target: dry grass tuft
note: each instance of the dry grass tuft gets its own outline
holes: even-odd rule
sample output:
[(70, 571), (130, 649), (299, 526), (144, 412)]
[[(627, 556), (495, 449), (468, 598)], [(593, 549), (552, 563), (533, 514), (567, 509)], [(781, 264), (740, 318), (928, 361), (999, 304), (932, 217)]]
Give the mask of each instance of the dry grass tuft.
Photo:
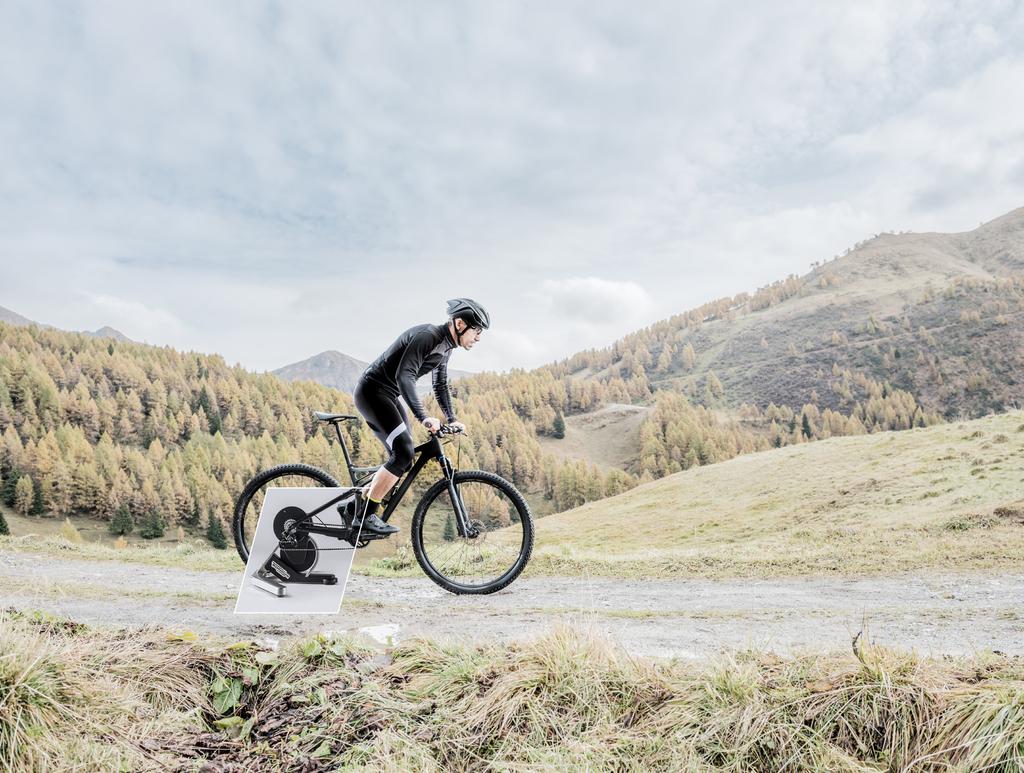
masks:
[(188, 724), (187, 718), (204, 705), (207, 681), (203, 666), (214, 659), (192, 647), (168, 645), (166, 633), (158, 630), (112, 634), (89, 631), (85, 627), (46, 617), (24, 616), (8, 612), (0, 616), (0, 767), (6, 770), (135, 769), (153, 760), (143, 743), (157, 727)]
[(739, 771), (865, 771), (1014, 770), (1024, 761), (1024, 661), (990, 653), (970, 659), (932, 659), (856, 641), (852, 653), (790, 657), (747, 651), (706, 663), (655, 662), (630, 656), (605, 637), (561, 625), (530, 642), (464, 648), (419, 638), (381, 652), (349, 639), (319, 636), (270, 650), (252, 643), (197, 642), (150, 629), (134, 632), (101, 632), (52, 618), (14, 613), (0, 619), (0, 768), (16, 770), (197, 769), (209, 761), (212, 769), (333, 771), (550, 770)]

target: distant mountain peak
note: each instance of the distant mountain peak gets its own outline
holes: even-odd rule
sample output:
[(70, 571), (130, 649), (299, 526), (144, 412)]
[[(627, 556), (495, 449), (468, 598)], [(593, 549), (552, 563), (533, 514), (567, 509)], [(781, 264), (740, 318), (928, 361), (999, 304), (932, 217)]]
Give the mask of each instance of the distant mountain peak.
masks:
[(368, 363), (335, 350), (326, 350), (300, 361), (292, 363), (272, 371), (273, 374), (287, 381), (313, 381), (351, 394), (359, 377)]
[(0, 306), (0, 320), (9, 324), (20, 326), (26, 325), (39, 324), (5, 307)]
[(94, 331), (82, 331), (87, 335), (100, 338), (111, 338), (123, 342), (132, 342), (132, 340), (124, 334), (117, 330), (109, 326), (104, 326)]
[[(52, 325), (40, 323), (25, 317), (5, 307), (0, 306), (0, 322), (4, 322), (12, 325), (19, 326), (35, 325), (44, 328), (53, 328)], [(123, 342), (134, 342), (129, 337), (112, 327), (108, 326), (104, 326), (94, 331), (71, 331), (74, 332), (80, 332), (85, 335), (100, 338), (109, 338)]]
[[(326, 350), (301, 361), (271, 371), (273, 375), (288, 381), (312, 381), (351, 394), (359, 378), (369, 363), (335, 350)], [(421, 378), (417, 383), (417, 393), (424, 394), (431, 390), (430, 375)], [(450, 383), (474, 374), (473, 373), (449, 368), (448, 373)]]

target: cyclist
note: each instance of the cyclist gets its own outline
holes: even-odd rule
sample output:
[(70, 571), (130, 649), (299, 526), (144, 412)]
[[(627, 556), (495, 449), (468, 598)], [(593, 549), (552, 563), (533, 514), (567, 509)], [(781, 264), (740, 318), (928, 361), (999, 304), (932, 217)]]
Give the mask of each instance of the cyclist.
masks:
[(453, 349), (458, 345), (469, 351), (490, 323), (489, 315), (480, 304), (469, 298), (455, 298), (447, 301), (448, 320), (445, 325), (421, 324), (404, 331), (361, 375), (353, 394), (355, 406), (390, 455), (387, 461), (375, 474), (371, 483), (362, 517), (361, 529), (381, 537), (396, 533), (398, 528), (383, 521), (376, 514), (380, 501), (413, 462), (414, 442), (406, 414), (398, 399), (401, 395), (417, 420), (433, 434), (442, 426), (439, 419), (427, 414), (415, 390), (415, 380), (431, 371), (433, 392), (448, 424), (463, 432), (466, 426), (457, 421), (452, 407), (447, 375), (447, 364)]

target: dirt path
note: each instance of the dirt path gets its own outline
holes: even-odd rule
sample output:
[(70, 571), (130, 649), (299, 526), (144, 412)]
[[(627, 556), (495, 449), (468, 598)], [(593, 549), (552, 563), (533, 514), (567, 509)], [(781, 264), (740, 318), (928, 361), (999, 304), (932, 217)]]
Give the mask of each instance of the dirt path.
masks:
[(278, 639), (293, 634), (326, 631), (359, 632), (379, 641), (425, 635), (444, 640), (479, 641), (530, 637), (561, 620), (608, 633), (634, 654), (696, 658), (747, 646), (786, 652), (805, 650), (846, 650), (866, 617), (871, 638), (878, 643), (916, 649), (924, 654), (965, 653), (984, 648), (1024, 655), (1024, 574), (981, 574), (859, 579), (826, 579), (626, 582), (605, 579), (547, 578), (520, 580), (501, 593), (483, 597), (454, 597), (423, 578), (388, 580), (352, 575), (340, 614), (329, 616), (235, 616), (232, 611), (241, 573), (197, 572), (145, 565), (67, 560), (42, 555), (0, 552), (0, 607), (41, 609), (95, 625), (129, 627), (155, 623), (179, 630), (217, 633), (241, 638)]

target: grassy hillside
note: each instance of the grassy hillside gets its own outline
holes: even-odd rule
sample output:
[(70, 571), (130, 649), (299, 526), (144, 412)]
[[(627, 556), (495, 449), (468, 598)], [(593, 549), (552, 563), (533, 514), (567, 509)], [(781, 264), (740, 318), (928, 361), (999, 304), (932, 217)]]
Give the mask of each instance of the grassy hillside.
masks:
[(639, 486), (617, 496), (541, 519), (531, 570), (636, 577), (742, 575), (757, 576), (812, 573), (879, 573), (926, 568), (1024, 567), (1024, 412), (1017, 411), (968, 422), (863, 436), (837, 438), (741, 456), (726, 462), (692, 469)]
[(644, 379), (652, 388), (681, 390), (706, 403), (706, 386), (712, 372), (724, 388), (723, 403), (736, 407), (746, 402), (763, 408), (770, 403), (798, 408), (806, 403), (847, 413), (864, 395), (853, 382), (856, 375), (911, 392), (925, 410), (949, 417), (976, 417), (1024, 403), (1024, 381), (1018, 376), (1024, 365), (1024, 207), (966, 233), (879, 234), (843, 255), (817, 264), (803, 277), (792, 276), (753, 293), (720, 299), (627, 336), (606, 349), (583, 352), (551, 367), (554, 375), (574, 374), (587, 380), (605, 381), (620, 376)]
[(969, 660), (933, 660), (860, 642), (851, 654), (784, 658), (750, 651), (715, 663), (652, 662), (628, 656), (607, 640), (560, 627), (530, 642), (470, 648), (417, 639), (380, 652), (343, 637), (291, 640), (275, 651), (250, 642), (198, 641), (193, 635), (154, 630), (100, 632), (68, 621), (18, 614), (0, 617), (0, 765), (6, 770), (41, 771), (100, 770), (290, 770), (312, 772), (341, 770), (679, 770), (901, 771), (1011, 769), (1024, 752), (1023, 672), (1018, 659), (984, 652)]

